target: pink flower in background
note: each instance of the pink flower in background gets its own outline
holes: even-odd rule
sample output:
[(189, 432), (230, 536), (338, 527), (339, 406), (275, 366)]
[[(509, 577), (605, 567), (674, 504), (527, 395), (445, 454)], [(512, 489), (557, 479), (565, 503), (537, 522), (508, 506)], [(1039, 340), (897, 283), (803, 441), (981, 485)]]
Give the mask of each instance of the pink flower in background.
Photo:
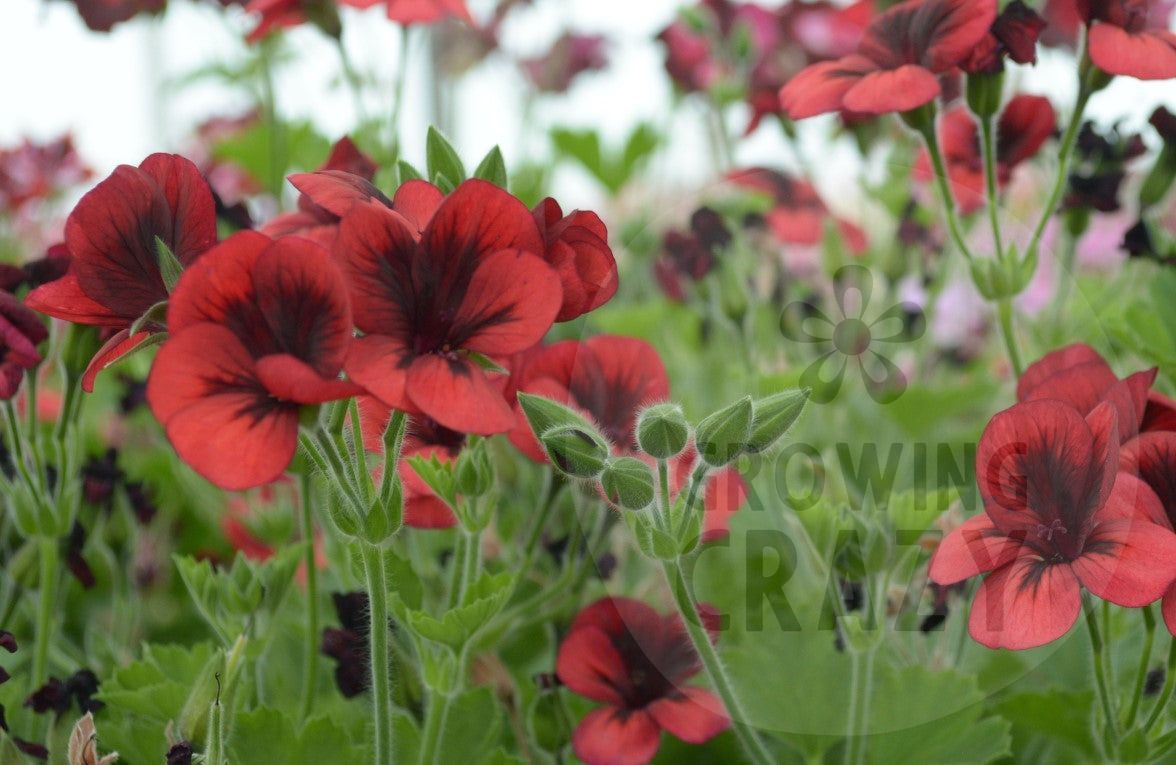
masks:
[(37, 201), (43, 201), (56, 196), (91, 177), (92, 172), (85, 164), (74, 147), (72, 135), (68, 134), (42, 144), (26, 138), (19, 145), (9, 148), (0, 148), (0, 211), (15, 212), (25, 205)]
[(607, 66), (608, 60), (605, 54), (606, 41), (603, 36), (567, 32), (558, 38), (543, 55), (519, 61), (522, 71), (533, 86), (541, 92), (556, 93), (565, 92), (576, 78), (583, 73), (602, 70)]
[(404, 25), (417, 24), (431, 24), (450, 18), (472, 23), (472, 19), (465, 0), (340, 0), (340, 4), (360, 8), (367, 8), (378, 5), (386, 5), (388, 19)]

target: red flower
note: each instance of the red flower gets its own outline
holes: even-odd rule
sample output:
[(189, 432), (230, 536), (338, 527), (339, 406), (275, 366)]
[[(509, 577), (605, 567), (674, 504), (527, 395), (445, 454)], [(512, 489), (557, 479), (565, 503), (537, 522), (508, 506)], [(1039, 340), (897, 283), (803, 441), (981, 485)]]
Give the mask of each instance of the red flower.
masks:
[[(1033, 157), (1056, 128), (1056, 113), (1046, 97), (1022, 94), (1012, 97), (1000, 116), (996, 131), (996, 170), (998, 187), (1002, 188), (1010, 182), (1014, 169), (1021, 163)], [(945, 113), (938, 126), (940, 142), (955, 200), (965, 214), (981, 208), (985, 202), (985, 180), (978, 125), (966, 107), (960, 106)], [(928, 153), (923, 149), (917, 159), (913, 171), (915, 177), (926, 182), (934, 177)]]
[(558, 93), (566, 92), (576, 78), (586, 72), (602, 70), (606, 67), (605, 38), (599, 35), (587, 35), (568, 32), (558, 38), (547, 52), (541, 56), (522, 60), (520, 64), (523, 72), (534, 87), (541, 92)]
[(425, 183), (407, 184), (397, 194), (397, 213), (376, 202), (356, 205), (343, 219), (334, 249), (350, 282), (355, 322), (366, 335), (355, 342), (346, 362), (348, 375), (387, 405), (432, 420), (452, 430), (483, 434), (508, 431), (516, 424), (512, 410), (479, 362), (479, 356), (506, 357), (533, 346), (548, 331), (562, 305), (560, 277), (540, 256), (546, 249), (532, 214), (512, 195), (489, 183), (471, 179), (442, 201), (439, 191)]
[(117, 331), (95, 355), (82, 381), (83, 390), (90, 391), (97, 373), (131, 351), (164, 327), (151, 321), (141, 331), (130, 337), (129, 327), (155, 305), (168, 300), (168, 293), (161, 274), (156, 241), (162, 241), (186, 268), (217, 241), (214, 198), (194, 164), (179, 155), (152, 154), (137, 167), (122, 165), (81, 199), (70, 215), (65, 228), (66, 245), (73, 260), (66, 276), (36, 288), (26, 297), (26, 303), (37, 311), (67, 321), (110, 328)]
[(449, 18), (453, 18), (472, 23), (471, 16), (464, 0), (340, 0), (340, 4), (361, 8), (367, 8), (381, 4), (386, 4), (388, 18), (395, 22), (406, 25), (417, 23), (430, 24)]
[[(1093, 63), (1108, 74), (1127, 76), (1145, 80), (1158, 80), (1176, 77), (1176, 35), (1168, 27), (1171, 6), (1154, 0), (1077, 0), (1078, 13), (1089, 27), (1088, 38), (1088, 53)], [(1158, 19), (1153, 11), (1160, 11)]]
[(545, 243), (544, 259), (559, 273), (564, 299), (555, 321), (568, 321), (599, 307), (612, 298), (616, 291), (618, 282), (616, 261), (609, 245), (606, 227), (596, 214), (588, 211), (573, 211), (565, 217), (559, 204), (553, 198), (546, 198), (532, 211)]
[(856, 53), (839, 59), (808, 66), (781, 89), (780, 96), (784, 110), (793, 120), (843, 110), (867, 114), (907, 111), (926, 104), (940, 94), (939, 75), (962, 63), (984, 39), (996, 18), (996, 0), (907, 0), (883, 12), (868, 27)]
[(41, 319), (7, 291), (0, 290), (0, 400), (9, 400), (15, 395), (26, 370), (32, 369), (43, 360), (36, 346), (48, 338), (48, 332)]
[(94, 31), (109, 32), (115, 24), (131, 19), (140, 12), (159, 13), (165, 9), (166, 0), (73, 0), (81, 17), (88, 28)]
[(700, 207), (691, 214), (689, 231), (669, 230), (664, 234), (661, 255), (654, 263), (654, 275), (666, 296), (677, 302), (682, 302), (686, 299), (688, 283), (702, 281), (717, 265), (716, 257), (731, 241), (732, 237), (721, 215), (709, 207)]
[(862, 254), (869, 246), (864, 232), (856, 225), (833, 215), (810, 183), (768, 168), (753, 167), (728, 173), (727, 179), (736, 186), (769, 195), (773, 201), (773, 206), (765, 215), (765, 220), (775, 236), (781, 243), (808, 246), (819, 244), (822, 240), (827, 222), (832, 221), (838, 229), (848, 249), (855, 254)]
[[(571, 691), (604, 705), (583, 717), (572, 736), (575, 754), (588, 765), (643, 765), (653, 759), (659, 747), (661, 730), (666, 730), (687, 743), (701, 744), (730, 727), (722, 703), (710, 690), (684, 685), (702, 669), (680, 618), (675, 614), (663, 616), (644, 603), (626, 598), (603, 598), (579, 612), (558, 651), (557, 675)], [(708, 623), (714, 639), (718, 632)]]
[[(1124, 471), (1138, 477), (1148, 484), (1158, 497), (1163, 509), (1163, 525), (1170, 529), (1176, 528), (1176, 431), (1147, 431), (1123, 445), (1120, 455), (1120, 468)], [(1169, 631), (1176, 636), (1176, 581), (1167, 590), (1163, 597), (1162, 612)]]
[(184, 274), (169, 306), (168, 320), (171, 336), (158, 353), (148, 381), (147, 400), (180, 456), (202, 475), (224, 489), (239, 490), (271, 482), (281, 475), (296, 451), (300, 408), (354, 395), (361, 389), (338, 379), (351, 338), (351, 314), (342, 275), (327, 251), (311, 242), (293, 237), (274, 241), (256, 232), (242, 232), (221, 243)]
[(1119, 437), (1115, 409), (1109, 402), (1098, 405), (1085, 419), (1077, 410), (1055, 399), (1021, 403), (996, 415), (984, 430), (977, 454), (977, 478), (986, 510), (945, 537), (931, 561), (930, 578), (940, 585), (950, 585), (989, 571), (972, 606), (969, 628), (974, 639), (991, 648), (1025, 649), (1049, 643), (1065, 634), (1078, 618), (1082, 586), (1104, 599), (1125, 607), (1141, 607), (1159, 599), (1176, 577), (1176, 536), (1161, 526), (1163, 510), (1153, 491), (1132, 475), (1118, 472)]
[(72, 137), (67, 134), (55, 140), (42, 144), (25, 139), (17, 147), (0, 150), (0, 209), (13, 213), (29, 202), (50, 199), (72, 186), (90, 177), (91, 171), (82, 161), (74, 146)]
[[(271, 237), (295, 235), (309, 239), (327, 248), (332, 246), (341, 218), (356, 200), (387, 199), (371, 183), (377, 170), (376, 164), (359, 149), (349, 137), (344, 137), (334, 145), (325, 163), (315, 173), (291, 175), (290, 180), (301, 192), (297, 211), (276, 216), (259, 230)], [(328, 208), (315, 201), (316, 197), (321, 198)]]
[(965, 71), (973, 73), (982, 72), (997, 73), (1003, 70), (1003, 61), (1006, 56), (1018, 64), (1036, 64), (1036, 42), (1046, 26), (1045, 20), (1020, 0), (1013, 0), (998, 15), (989, 33), (972, 52), (962, 67)]
[[(451, 510), (420, 477), (407, 461), (409, 457), (420, 456), (425, 459), (435, 457), (444, 463), (456, 459), (466, 441), (466, 434), (446, 429), (427, 417), (411, 418), (402, 449), (402, 459), (398, 467), (404, 493), (404, 523), (410, 527), (428, 529), (450, 528), (456, 525), (457, 519)], [(374, 397), (365, 395), (358, 397), (363, 441), (368, 450), (378, 453), (383, 453), (383, 435), (391, 415), (391, 409)]]

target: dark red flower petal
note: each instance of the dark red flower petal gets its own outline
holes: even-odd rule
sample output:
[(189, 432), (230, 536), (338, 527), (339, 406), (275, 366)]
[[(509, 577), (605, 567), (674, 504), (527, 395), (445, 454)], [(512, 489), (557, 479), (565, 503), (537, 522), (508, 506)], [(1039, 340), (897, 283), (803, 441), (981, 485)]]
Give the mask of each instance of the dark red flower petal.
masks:
[(41, 313), (70, 322), (107, 327), (121, 327), (129, 323), (125, 317), (90, 298), (80, 287), (76, 274), (71, 270), (61, 278), (44, 284), (30, 291), (25, 299), (26, 305)]
[(573, 735), (573, 747), (577, 756), (587, 765), (645, 765), (653, 759), (660, 744), (660, 732), (658, 726), (649, 714), (643, 711), (630, 712), (607, 707), (591, 711), (581, 720)]
[(1052, 136), (1056, 128), (1056, 114), (1048, 98), (1041, 96), (1019, 94), (1011, 98), (1001, 113), (997, 127), (997, 160), (1010, 169), (1035, 156), (1045, 141)]
[(452, 322), (449, 338), (458, 347), (494, 356), (506, 356), (523, 351), (541, 340), (553, 323), (562, 303), (562, 293), (559, 276), (540, 258), (526, 252), (506, 250), (494, 253), (484, 258), (473, 272)]
[(1148, 484), (1158, 497), (1163, 506), (1169, 522), (1176, 527), (1176, 432), (1168, 431), (1152, 431), (1144, 433), (1124, 444), (1120, 452), (1120, 465), (1123, 470), (1138, 477)]
[(951, 585), (1007, 565), (1021, 554), (1023, 539), (1008, 536), (993, 524), (986, 514), (982, 513), (971, 518), (944, 538), (939, 544), (930, 563), (929, 576), (938, 585)]
[(623, 658), (614, 645), (607, 632), (595, 625), (572, 630), (560, 645), (556, 666), (556, 670), (561, 682), (574, 692), (592, 700), (615, 706), (624, 705), (624, 698), (620, 689), (628, 686), (627, 668)]
[(1001, 11), (992, 27), (992, 34), (1001, 44), (1011, 60), (1017, 63), (1026, 64), (1036, 63), (1036, 48), (1037, 40), (1047, 25), (1045, 20), (1031, 8), (1019, 0), (1014, 0)]
[(1035, 556), (1023, 556), (990, 574), (981, 585), (972, 604), (969, 621), (969, 632), (976, 641), (989, 648), (1026, 649), (1047, 644), (1065, 635), (1077, 620), (1081, 607), (1080, 583), (1068, 564), (1052, 565)]
[(963, 62), (988, 33), (997, 15), (996, 0), (907, 0), (886, 10), (870, 24), (858, 49), (859, 53), (871, 59), (884, 69), (895, 69), (906, 64), (917, 64), (935, 73), (941, 73)]
[(1142, 607), (1160, 598), (1176, 578), (1176, 534), (1164, 527), (1145, 521), (1135, 519), (1109, 521), (1098, 524), (1087, 539), (1084, 553), (1071, 564), (1073, 571), (1083, 586), (1099, 597), (1124, 607)]
[(426, 354), (415, 357), (409, 367), (405, 388), (408, 397), (416, 408), (443, 426), (459, 432), (487, 435), (509, 431), (516, 422), (511, 408), (502, 396), (500, 389), (490, 382), (485, 372), (476, 364), (466, 359), (444, 357), (437, 354)]
[(841, 110), (845, 94), (859, 82), (865, 75), (878, 69), (877, 65), (864, 56), (852, 55), (838, 60), (818, 63), (804, 69), (789, 81), (780, 91), (781, 108), (790, 119), (798, 120), (822, 114)]
[(1144, 413), (1140, 425), (1140, 432), (1159, 431), (1176, 431), (1176, 401), (1156, 391), (1148, 391)]
[(661, 728), (689, 744), (702, 744), (730, 727), (730, 720), (720, 699), (708, 690), (696, 687), (679, 688), (671, 695), (653, 702), (648, 708), (649, 713)]
[(419, 411), (411, 402), (406, 393), (408, 369), (412, 361), (412, 354), (399, 340), (383, 335), (370, 335), (352, 340), (345, 363), (345, 368), (348, 376), (387, 406), (412, 413)]
[(320, 170), (310, 173), (300, 173), (289, 176), (289, 181), (303, 194), (315, 204), (342, 219), (355, 205), (374, 201), (390, 208), (393, 202), (368, 180), (358, 175), (340, 170)]
[(546, 198), (533, 211), (546, 245), (545, 260), (554, 267), (559, 275), (563, 291), (563, 302), (556, 321), (567, 321), (595, 309), (609, 300), (616, 293), (618, 278), (615, 258), (608, 244), (607, 231), (602, 221), (592, 212), (575, 211), (564, 218), (561, 208), (554, 199)]
[(363, 392), (362, 388), (350, 382), (321, 376), (320, 372), (299, 358), (289, 354), (272, 354), (256, 360), (256, 377), (270, 394), (282, 401), (310, 405), (349, 398)]
[(239, 336), (246, 337), (265, 326), (265, 319), (257, 308), (252, 269), (258, 258), (274, 241), (267, 236), (253, 231), (243, 231), (235, 234), (208, 251), (204, 256), (185, 270), (168, 303), (168, 329), (174, 335), (195, 324), (210, 323), (225, 325)]
[(88, 393), (93, 391), (93, 387), (97, 376), (100, 372), (136, 350), (153, 335), (152, 331), (142, 330), (131, 336), (129, 328), (121, 330), (108, 339), (91, 360), (86, 369), (81, 380), (81, 389)]
[(194, 163), (180, 155), (157, 153), (149, 156), (138, 167), (153, 180), (163, 195), (170, 213), (170, 238), (164, 237), (165, 241), (182, 264), (188, 265), (217, 242), (217, 232), (215, 202), (207, 183)]
[(1088, 35), (1088, 50), (1091, 60), (1107, 74), (1127, 76), (1143, 80), (1160, 80), (1176, 78), (1176, 34), (1165, 30), (1149, 30), (1133, 33), (1112, 24), (1099, 22), (1091, 25)]
[(429, 24), (448, 18), (453, 18), (472, 23), (472, 18), (464, 0), (387, 0), (387, 14), (389, 19), (404, 25), (408, 25), (418, 23)]
[(1027, 367), (1017, 384), (1017, 401), (1026, 401), (1031, 390), (1056, 373), (1081, 364), (1100, 364), (1110, 373), (1110, 368), (1100, 354), (1090, 346), (1082, 343), (1075, 343), (1050, 352)]
[(845, 109), (864, 114), (877, 114), (908, 111), (932, 101), (940, 92), (939, 80), (932, 71), (914, 64), (908, 64), (892, 69), (884, 69), (868, 73), (859, 80), (845, 93), (842, 104)]
[(411, 179), (402, 184), (396, 191), (392, 205), (394, 210), (402, 215), (410, 224), (418, 235), (424, 230), (446, 197), (436, 186), (423, 180)]

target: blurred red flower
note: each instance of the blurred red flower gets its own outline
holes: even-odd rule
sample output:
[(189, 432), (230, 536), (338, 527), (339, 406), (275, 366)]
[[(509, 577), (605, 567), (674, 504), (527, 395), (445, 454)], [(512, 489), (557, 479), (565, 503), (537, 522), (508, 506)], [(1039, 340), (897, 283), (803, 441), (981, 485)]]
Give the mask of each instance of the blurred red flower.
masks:
[(1119, 424), (1115, 406), (1108, 402), (1097, 405), (1084, 419), (1080, 411), (1056, 399), (1023, 402), (996, 415), (987, 425), (978, 447), (976, 472), (986, 512), (967, 521), (943, 540), (931, 561), (930, 578), (946, 586), (989, 571), (972, 604), (969, 626), (973, 639), (990, 648), (1026, 649), (1048, 643), (1064, 635), (1079, 617), (1082, 586), (1099, 597), (1125, 607), (1142, 607), (1160, 598), (1176, 578), (1176, 535), (1164, 528), (1164, 510), (1154, 492), (1137, 477), (1119, 471)]
[(59, 319), (114, 329), (115, 333), (95, 355), (82, 381), (83, 390), (90, 391), (97, 373), (131, 351), (165, 327), (150, 320), (132, 338), (128, 328), (153, 307), (169, 299), (160, 268), (158, 242), (162, 242), (186, 268), (217, 241), (215, 206), (209, 187), (193, 163), (179, 155), (152, 154), (137, 167), (122, 165), (83, 197), (68, 217), (65, 228), (66, 246), (72, 259), (69, 270), (63, 277), (32, 290), (25, 302), (37, 311)]
[(1002, 71), (1005, 56), (1019, 64), (1036, 64), (1036, 42), (1046, 26), (1045, 20), (1020, 0), (1012, 0), (998, 15), (990, 31), (961, 66), (965, 71), (973, 73), (981, 72), (996, 73)]
[[(1056, 114), (1047, 97), (1020, 94), (1012, 98), (1001, 113), (996, 129), (996, 171), (998, 188), (1002, 188), (1010, 182), (1014, 169), (1021, 163), (1033, 157), (1056, 130)], [(985, 180), (978, 125), (966, 106), (958, 106), (945, 113), (938, 126), (939, 139), (954, 197), (962, 212), (971, 213), (985, 204)], [(923, 149), (917, 157), (913, 171), (914, 177), (926, 183), (934, 178), (928, 151)]]
[(540, 56), (524, 59), (519, 62), (523, 73), (534, 87), (541, 92), (560, 93), (566, 92), (574, 80), (583, 73), (605, 69), (608, 62), (605, 52), (605, 38), (599, 35), (589, 35), (567, 32), (558, 38), (546, 52)]
[(854, 53), (836, 60), (808, 66), (780, 90), (781, 103), (786, 114), (794, 120), (825, 113), (845, 110), (867, 114), (907, 111), (926, 104), (940, 94), (939, 75), (961, 64), (984, 39), (996, 18), (996, 0), (908, 0), (890, 8), (874, 19)]
[(543, 259), (544, 243), (532, 214), (513, 196), (490, 183), (470, 179), (441, 201), (440, 192), (425, 183), (405, 184), (396, 195), (397, 212), (377, 202), (357, 204), (344, 217), (333, 249), (349, 280), (356, 326), (366, 334), (354, 343), (346, 364), (348, 375), (389, 406), (432, 420), (454, 431), (484, 434), (508, 431), (516, 424), (512, 410), (483, 366), (483, 357), (508, 357), (537, 343), (554, 322), (563, 301), (559, 275)]
[(618, 283), (617, 264), (608, 242), (608, 234), (605, 225), (594, 212), (576, 210), (565, 216), (559, 204), (550, 197), (540, 202), (532, 212), (545, 243), (544, 258), (559, 274), (563, 295), (563, 302), (556, 318), (558, 322), (568, 321), (599, 307), (612, 298), (616, 291)]
[(773, 206), (765, 215), (765, 220), (775, 236), (781, 243), (797, 245), (816, 245), (822, 241), (828, 221), (835, 225), (850, 252), (861, 255), (868, 247), (866, 236), (860, 227), (831, 213), (812, 185), (808, 182), (768, 168), (754, 167), (730, 172), (726, 179), (737, 187), (766, 194), (773, 200)]
[(1088, 24), (1088, 53), (1093, 63), (1108, 74), (1126, 76), (1147, 80), (1176, 78), (1176, 35), (1169, 27), (1171, 5), (1153, 0), (1077, 0), (1077, 7), (1080, 17)]
[(43, 359), (35, 346), (48, 338), (48, 332), (42, 320), (9, 292), (0, 290), (0, 400), (9, 400), (15, 395), (26, 370), (33, 369)]
[[(374, 161), (364, 154), (348, 136), (335, 143), (325, 163), (314, 173), (291, 175), (290, 180), (301, 192), (298, 202), (298, 210), (276, 216), (259, 230), (272, 237), (295, 235), (309, 239), (327, 248), (331, 247), (338, 230), (339, 221), (355, 201), (385, 197), (371, 184), (378, 169)], [(322, 197), (329, 208), (316, 202), (314, 197)], [(339, 195), (353, 193), (354, 198), (344, 198)]]
[(159, 352), (148, 380), (147, 400), (179, 455), (199, 473), (223, 489), (240, 490), (277, 480), (295, 454), (301, 407), (349, 397), (362, 391), (355, 384), (337, 380), (351, 340), (352, 324), (345, 283), (329, 252), (309, 241), (293, 237), (275, 240), (255, 232), (241, 232), (222, 242), (184, 273), (168, 309), (169, 338)]
[(165, 9), (167, 0), (72, 0), (87, 27), (94, 31), (109, 32), (114, 25), (128, 20), (140, 13), (159, 13)]
[(29, 202), (49, 199), (90, 177), (93, 173), (84, 163), (74, 147), (72, 137), (67, 134), (43, 144), (26, 139), (13, 148), (0, 149), (0, 210), (13, 213)]
[(386, 5), (388, 18), (395, 22), (406, 25), (418, 23), (429, 24), (451, 18), (473, 23), (465, 0), (340, 0), (340, 4), (360, 8), (367, 8), (382, 4)]
[[(687, 743), (702, 744), (727, 729), (730, 723), (721, 700), (708, 690), (685, 684), (701, 671), (701, 665), (678, 614), (662, 615), (643, 602), (627, 598), (602, 598), (579, 612), (558, 650), (557, 676), (571, 691), (603, 705), (581, 719), (571, 739), (576, 755), (588, 765), (643, 765), (653, 759), (660, 745), (660, 734), (664, 729)], [(699, 615), (714, 640), (718, 640), (717, 625), (709, 608)]]
[(261, 15), (258, 24), (246, 37), (247, 42), (254, 44), (276, 30), (294, 27), (309, 22), (317, 26), (329, 36), (338, 37), (341, 33), (341, 25), (334, 0), (249, 0), (246, 6), (246, 11)]

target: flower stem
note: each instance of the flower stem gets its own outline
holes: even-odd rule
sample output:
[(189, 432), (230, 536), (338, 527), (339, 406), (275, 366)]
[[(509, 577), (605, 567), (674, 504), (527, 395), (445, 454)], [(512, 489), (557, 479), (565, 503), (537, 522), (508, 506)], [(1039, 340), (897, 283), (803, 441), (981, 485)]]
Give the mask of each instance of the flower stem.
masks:
[(778, 760), (766, 746), (755, 728), (748, 723), (746, 714), (716, 650), (699, 618), (698, 605), (689, 587), (680, 561), (664, 561), (664, 569), (680, 615), (712, 687), (722, 700), (736, 735), (748, 758), (756, 765), (771, 765)]
[(944, 215), (953, 242), (967, 260), (972, 260), (972, 253), (965, 243), (953, 196), (950, 188), (946, 169), (935, 131), (934, 120), (929, 120), (924, 128), (919, 131), (923, 138), (934, 169), (936, 184), (944, 210)]
[(32, 663), (31, 688), (35, 690), (43, 685), (48, 679), (48, 658), (56, 597), (58, 560), (59, 556), (57, 540), (49, 536), (40, 536), (39, 541), (40, 575), (34, 651)]
[(1013, 313), (1011, 299), (1006, 297), (998, 301), (997, 309), (1002, 338), (1015, 374), (1019, 378), (1023, 375), (1024, 368), (1017, 345), (1013, 323)]
[(419, 765), (431, 765), (435, 763), (440, 750), (440, 742), (448, 713), (449, 697), (445, 694), (435, 691), (430, 691), (425, 716), (425, 727), (422, 734), (422, 741), (420, 749)]
[(378, 547), (367, 543), (361, 543), (366, 583), (369, 599), (370, 624), (369, 628), (371, 675), (371, 687), (375, 733), (374, 765), (388, 765), (394, 761), (392, 735), (391, 698), (391, 680), (388, 636), (387, 583), (383, 557)]
[(1176, 687), (1176, 637), (1170, 643), (1170, 647), (1166, 670), (1166, 677), (1164, 686), (1158, 699), (1143, 728), (1145, 733), (1150, 732), (1162, 717), (1163, 713), (1167, 711), (1168, 704)]
[(1144, 643), (1130, 705), (1124, 725), (1125, 730), (1131, 730), (1136, 720), (1141, 702), (1155, 636), (1156, 622), (1152, 606), (1148, 605), (1142, 611), (1145, 629)]
[(302, 691), (301, 719), (305, 721), (311, 713), (316, 692), (318, 663), (318, 578), (315, 559), (312, 485), (309, 468), (305, 468), (300, 475), (300, 493), (302, 537), (303, 543), (306, 547), (304, 563), (306, 567), (306, 598), (307, 602), (304, 651), (305, 661)]
[(1119, 736), (1116, 716), (1113, 707), (1107, 683), (1104, 653), (1104, 645), (1094, 608), (1088, 601), (1084, 599), (1083, 608), (1088, 629), (1092, 648), (1092, 661), (1097, 693), (1102, 710), (1106, 732), (1107, 742), (1111, 750), (1108, 754), (1113, 754)]
[(875, 651), (872, 649), (864, 651), (852, 651), (851, 656), (851, 693), (847, 732), (847, 741), (844, 761), (845, 765), (858, 765), (865, 762), (870, 703), (873, 690), (874, 666)]
[(996, 170), (996, 154), (992, 116), (986, 116), (981, 120), (982, 142), (982, 149), (985, 169), (986, 205), (993, 236), (995, 252), (998, 258), (1004, 258), (1005, 254), (999, 221)]

